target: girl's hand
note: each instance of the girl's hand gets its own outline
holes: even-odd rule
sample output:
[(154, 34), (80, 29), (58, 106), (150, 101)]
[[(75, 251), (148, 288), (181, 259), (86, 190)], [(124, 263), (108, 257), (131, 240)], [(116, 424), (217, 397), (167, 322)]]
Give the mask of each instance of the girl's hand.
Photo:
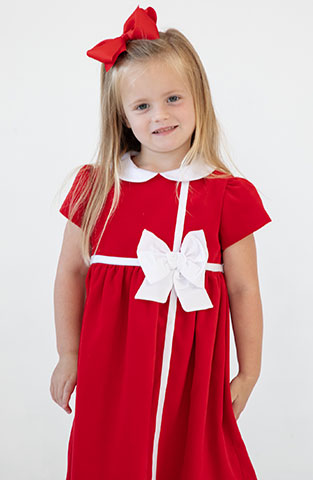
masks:
[(54, 370), (51, 378), (50, 389), (51, 395), (54, 401), (62, 407), (66, 412), (70, 414), (72, 410), (68, 403), (77, 381), (77, 365), (78, 355), (74, 353), (68, 353), (70, 354), (65, 354), (60, 357), (59, 361)]
[(250, 377), (245, 375), (241, 373), (237, 373), (239, 374), (231, 380), (230, 385), (231, 397), (233, 409), (233, 411), (237, 421), (239, 417), (244, 408), (257, 380), (255, 377)]

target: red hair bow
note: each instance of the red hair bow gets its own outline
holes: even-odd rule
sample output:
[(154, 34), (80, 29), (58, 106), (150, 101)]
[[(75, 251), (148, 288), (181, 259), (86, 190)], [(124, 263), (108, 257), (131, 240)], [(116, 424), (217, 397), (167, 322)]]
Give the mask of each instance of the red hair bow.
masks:
[(86, 52), (88, 56), (105, 64), (106, 71), (108, 71), (113, 65), (120, 54), (126, 50), (126, 41), (134, 39), (154, 39), (159, 38), (159, 33), (156, 24), (157, 16), (155, 11), (152, 7), (148, 7), (144, 10), (138, 6), (124, 24), (123, 33), (121, 36), (111, 39), (103, 40), (91, 49)]

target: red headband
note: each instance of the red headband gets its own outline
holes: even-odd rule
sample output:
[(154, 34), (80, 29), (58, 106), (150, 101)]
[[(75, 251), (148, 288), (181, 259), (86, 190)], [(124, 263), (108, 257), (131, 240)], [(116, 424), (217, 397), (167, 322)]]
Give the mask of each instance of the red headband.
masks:
[(108, 71), (113, 65), (120, 54), (126, 50), (126, 43), (128, 40), (139, 39), (154, 39), (159, 38), (159, 33), (156, 24), (157, 16), (155, 11), (151, 6), (143, 9), (138, 6), (124, 24), (123, 33), (121, 36), (111, 39), (103, 40), (91, 49), (86, 52), (88, 56), (105, 64), (106, 71)]

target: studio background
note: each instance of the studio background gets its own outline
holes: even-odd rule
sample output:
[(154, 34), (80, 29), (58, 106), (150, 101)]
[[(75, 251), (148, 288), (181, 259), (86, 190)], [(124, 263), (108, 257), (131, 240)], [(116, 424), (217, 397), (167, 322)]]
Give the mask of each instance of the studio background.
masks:
[[(157, 25), (160, 31), (172, 27), (180, 29), (195, 47), (207, 71), (216, 114), (226, 136), (228, 152), (244, 176), (254, 183), (273, 222), (255, 233), (264, 325), (262, 370), (260, 377), (238, 421), (239, 427), (259, 480), (308, 480), (313, 477), (312, 454), (312, 315), (310, 302), (312, 298), (312, 120), (313, 102), (312, 41), (312, 3), (308, 1), (264, 0), (260, 2), (242, 0), (194, 1), (190, 4), (155, 0), (139, 3), (140, 7), (152, 6), (158, 14)], [(1, 78), (1, 224), (1, 345), (0, 476), (6, 480), (65, 480), (68, 438), (74, 414), (75, 390), (70, 402), (73, 412), (69, 416), (50, 396), (50, 379), (58, 359), (55, 334), (53, 304), (53, 286), (66, 220), (58, 210), (73, 180), (73, 175), (60, 193), (64, 180), (75, 167), (93, 161), (99, 132), (100, 63), (87, 57), (86, 51), (104, 38), (114, 38), (122, 33), (123, 24), (138, 4), (133, 1), (102, 2), (98, 1), (41, 2), (37, 0), (23, 2), (14, 0), (3, 5), (0, 23), (2, 69)], [(238, 372), (233, 336), (231, 332), (231, 379)]]

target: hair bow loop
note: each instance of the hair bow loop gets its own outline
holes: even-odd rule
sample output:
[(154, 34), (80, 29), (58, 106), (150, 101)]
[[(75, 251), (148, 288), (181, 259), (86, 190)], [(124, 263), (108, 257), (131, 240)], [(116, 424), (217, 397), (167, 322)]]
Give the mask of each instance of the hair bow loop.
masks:
[(119, 55), (126, 50), (126, 43), (128, 40), (139, 39), (148, 39), (150, 40), (159, 38), (159, 33), (156, 24), (157, 16), (155, 10), (151, 7), (143, 9), (138, 6), (126, 21), (123, 28), (123, 32), (120, 36), (113, 39), (107, 39), (102, 41), (87, 51), (87, 56), (104, 63), (107, 72), (114, 64)]
[(105, 64), (106, 72), (112, 67), (115, 62), (117, 58), (126, 48), (126, 43), (125, 39), (121, 37), (116, 37), (118, 38), (112, 39), (104, 40), (91, 49), (92, 50), (87, 51), (87, 55), (92, 58), (96, 59)]

